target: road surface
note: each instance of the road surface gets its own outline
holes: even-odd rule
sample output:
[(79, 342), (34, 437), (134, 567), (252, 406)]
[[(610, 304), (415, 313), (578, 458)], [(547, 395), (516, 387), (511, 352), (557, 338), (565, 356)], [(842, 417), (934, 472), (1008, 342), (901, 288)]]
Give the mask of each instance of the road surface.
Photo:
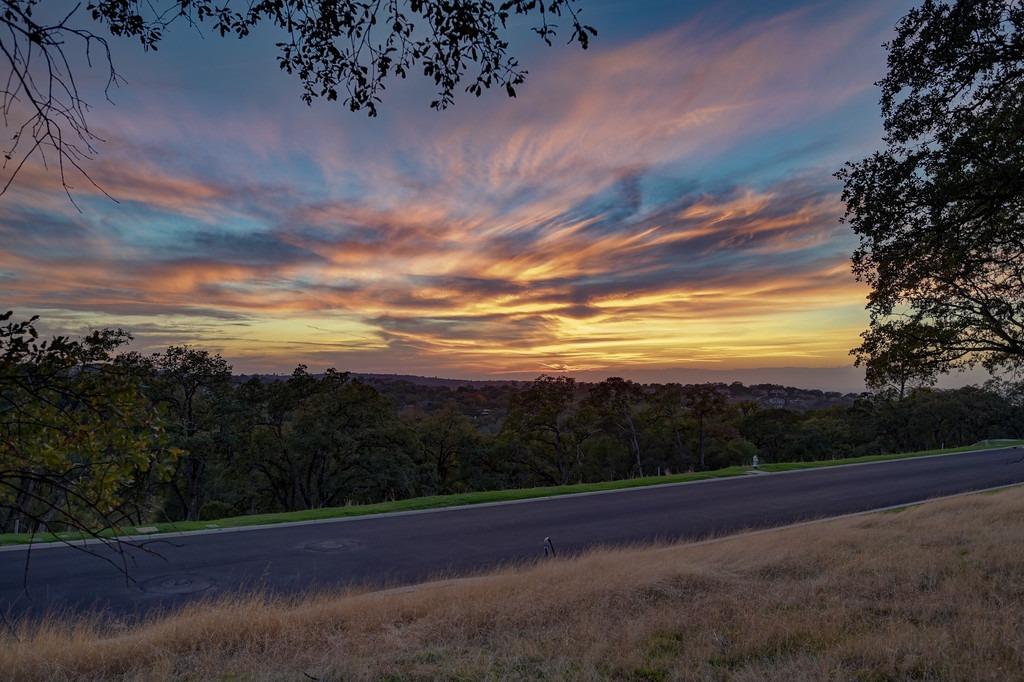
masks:
[[(50, 611), (104, 610), (116, 614), (143, 614), (152, 609), (172, 607), (195, 599), (255, 588), (278, 592), (293, 592), (351, 585), (400, 585), (539, 559), (545, 537), (550, 537), (561, 555), (596, 546), (696, 538), (904, 504), (938, 496), (1024, 482), (1024, 448), (998, 450), (735, 478), (481, 506), (183, 536), (148, 546), (160, 556), (128, 549), (131, 583), (109, 563), (68, 547), (49, 547), (32, 550), (26, 590), (24, 549), (0, 551), (0, 610), (13, 617)], [(100, 545), (90, 549), (117, 561), (116, 553)]]

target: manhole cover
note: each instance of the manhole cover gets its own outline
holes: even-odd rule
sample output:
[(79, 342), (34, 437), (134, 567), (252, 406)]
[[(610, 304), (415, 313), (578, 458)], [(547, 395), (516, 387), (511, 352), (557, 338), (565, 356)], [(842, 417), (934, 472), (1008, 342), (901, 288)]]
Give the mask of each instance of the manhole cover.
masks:
[(362, 548), (362, 544), (357, 541), (346, 539), (329, 539), (320, 541), (308, 543), (302, 546), (303, 549), (316, 552), (329, 553), (353, 550)]
[(212, 581), (204, 577), (192, 574), (177, 574), (152, 578), (141, 583), (142, 590), (149, 593), (169, 595), (176, 595), (197, 593), (207, 589), (213, 585)]

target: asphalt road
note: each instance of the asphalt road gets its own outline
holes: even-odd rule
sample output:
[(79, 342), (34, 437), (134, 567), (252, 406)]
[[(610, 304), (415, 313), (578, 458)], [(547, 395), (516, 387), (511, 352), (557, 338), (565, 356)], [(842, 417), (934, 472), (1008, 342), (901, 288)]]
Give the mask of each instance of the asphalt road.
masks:
[[(256, 588), (272, 591), (292, 592), (351, 585), (389, 586), (472, 572), (516, 562), (534, 561), (543, 556), (542, 541), (549, 535), (560, 554), (569, 554), (599, 545), (617, 545), (658, 540), (689, 539), (753, 528), (760, 528), (908, 503), (938, 496), (1024, 482), (1023, 448), (775, 474), (762, 474), (703, 482), (433, 511), (177, 537), (148, 546), (160, 556), (128, 548), (131, 583), (111, 564), (66, 546), (33, 550), (25, 583), (26, 550), (0, 551), (0, 610), (14, 617), (51, 611), (105, 610), (115, 614), (143, 614), (155, 608), (172, 607), (193, 599)], [(116, 552), (98, 545), (91, 549), (118, 562)]]

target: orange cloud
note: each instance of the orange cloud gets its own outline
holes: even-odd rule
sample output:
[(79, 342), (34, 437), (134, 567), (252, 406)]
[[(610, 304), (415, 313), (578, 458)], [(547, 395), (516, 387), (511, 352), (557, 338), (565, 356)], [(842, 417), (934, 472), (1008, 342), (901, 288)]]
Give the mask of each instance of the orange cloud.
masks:
[[(289, 150), (301, 149), (303, 172), (257, 183), (249, 166), (224, 175), (179, 158), (173, 164), (126, 138), (92, 168), (97, 181), (123, 203), (78, 212), (61, 199), (55, 176), (30, 168), (0, 214), (0, 276), (9, 304), (101, 324), (141, 320), (154, 344), (174, 336), (168, 329), (191, 326), (193, 342), (209, 341), (236, 358), (280, 358), (282, 364), (335, 352), (341, 358), (367, 357), (414, 366), (463, 364), (480, 372), (532, 371), (544, 368), (656, 367), (677, 364), (841, 364), (862, 323), (863, 290), (852, 279), (847, 265), (848, 237), (837, 222), (841, 207), (828, 174), (704, 181), (702, 173), (720, 153), (838, 107), (871, 83), (843, 69), (844, 54), (866, 36), (878, 6), (813, 21), (805, 10), (728, 30), (698, 20), (628, 44), (570, 58), (537, 74), (527, 87), (542, 97), (454, 112), (446, 123), (400, 127), (366, 151), (355, 134), (332, 136), (327, 129), (284, 131), (263, 119), (246, 123), (251, 158), (286, 166)], [(200, 115), (165, 117), (159, 138), (167, 140), (189, 120), (203, 140)], [(328, 332), (311, 330), (321, 318), (338, 321)], [(237, 321), (239, 327), (218, 332), (217, 318)], [(80, 183), (80, 194), (96, 200), (98, 191)], [(644, 183), (672, 176), (668, 189)]]

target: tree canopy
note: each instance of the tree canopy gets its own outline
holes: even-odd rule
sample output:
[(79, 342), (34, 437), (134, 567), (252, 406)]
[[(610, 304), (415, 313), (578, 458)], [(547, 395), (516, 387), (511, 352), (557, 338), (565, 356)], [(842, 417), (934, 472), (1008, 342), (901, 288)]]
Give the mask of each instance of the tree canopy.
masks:
[(418, 71), (433, 83), (437, 94), (429, 106), (441, 110), (451, 105), (460, 87), (477, 97), (494, 86), (514, 97), (528, 72), (511, 52), (506, 30), (509, 19), (520, 14), (533, 20), (533, 32), (549, 46), (557, 36), (563, 20), (568, 26), (568, 41), (586, 49), (597, 30), (581, 21), (578, 0), (262, 0), (89, 0), (85, 7), (58, 8), (53, 0), (4, 0), (0, 9), (0, 52), (10, 71), (0, 92), (0, 114), (14, 137), (4, 152), (7, 175), (0, 187), (0, 194), (7, 190), (24, 164), (36, 155), (57, 168), (68, 191), (67, 173), (74, 169), (85, 174), (84, 162), (91, 158), (99, 138), (91, 131), (87, 115), (89, 106), (75, 79), (82, 63), (99, 60), (107, 66), (107, 92), (121, 83), (107, 40), (110, 36), (137, 40), (145, 50), (157, 50), (172, 25), (207, 28), (220, 37), (248, 38), (261, 29), (277, 35), (278, 66), (301, 81), (303, 99), (307, 104), (318, 98), (341, 101), (348, 109), (376, 115), (387, 83), (394, 77), (404, 78)]
[(888, 49), (888, 72), (880, 82), (885, 148), (860, 161), (847, 164), (837, 175), (844, 183), (845, 218), (861, 240), (853, 258), (854, 274), (872, 287), (868, 300), (871, 322), (854, 354), (874, 386), (928, 383), (938, 374), (977, 363), (994, 372), (1024, 367), (1024, 173), (1024, 4), (1019, 0), (925, 0), (901, 19)]
[(112, 353), (131, 338), (122, 330), (101, 330), (77, 341), (62, 336), (40, 341), (34, 325), (35, 318), (11, 323), (12, 312), (0, 315), (0, 369), (0, 529), (31, 531), (53, 527), (76, 529), (93, 535), (127, 521), (148, 518), (153, 511), (152, 485), (171, 477), (180, 450), (170, 446), (162, 417), (145, 398), (138, 376), (115, 363)]

